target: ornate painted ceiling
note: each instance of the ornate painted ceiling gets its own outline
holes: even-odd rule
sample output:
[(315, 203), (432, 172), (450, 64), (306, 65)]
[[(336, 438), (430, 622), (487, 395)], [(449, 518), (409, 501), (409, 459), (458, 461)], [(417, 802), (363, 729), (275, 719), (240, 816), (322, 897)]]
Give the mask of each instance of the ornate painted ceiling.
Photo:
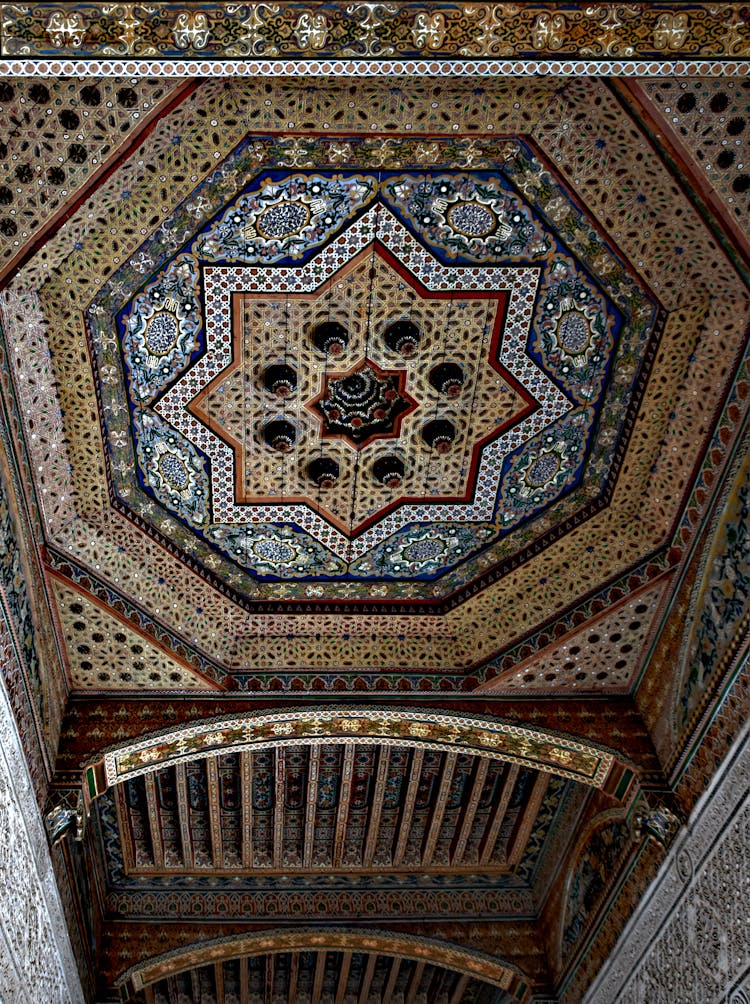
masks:
[[(58, 844), (55, 862), (84, 984), (102, 1000), (157, 1002), (578, 1002), (663, 856), (671, 832), (699, 795), (745, 707), (740, 692), (748, 623), (746, 410), (748, 394), (748, 30), (743, 5), (353, 3), (2, 5), (0, 245), (5, 559), (2, 599), (18, 673), (6, 672), (34, 780)], [(82, 805), (80, 840), (64, 829)]]

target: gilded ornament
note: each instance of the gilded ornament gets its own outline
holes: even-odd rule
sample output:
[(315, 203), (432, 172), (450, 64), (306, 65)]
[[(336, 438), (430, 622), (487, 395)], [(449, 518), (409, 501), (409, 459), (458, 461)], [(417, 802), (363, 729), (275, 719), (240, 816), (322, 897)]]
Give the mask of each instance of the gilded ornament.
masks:
[[(399, 12), (394, 2), (370, 2), (370, 0), (363, 0), (363, 2), (349, 4), (346, 9), (347, 14), (354, 16), (359, 22), (364, 33), (358, 41), (364, 48), (364, 54), (368, 56), (381, 56), (392, 55), (394, 51), (393, 46), (384, 46), (378, 34), (378, 28), (382, 26), (383, 22), (380, 18), (383, 14), (393, 15)], [(358, 51), (349, 49), (345, 54), (352, 55), (360, 55)]]
[(673, 14), (664, 13), (659, 18), (654, 29), (654, 46), (658, 49), (678, 49), (682, 47), (687, 37), (689, 29), (689, 22), (688, 15), (684, 13)]
[(185, 50), (189, 48), (204, 49), (208, 44), (210, 36), (210, 28), (208, 18), (204, 12), (183, 12), (178, 15), (174, 23), (172, 33), (175, 43), (179, 48)]
[[(262, 55), (261, 54), (272, 56), (278, 53), (276, 46), (268, 45), (260, 29), (265, 26), (264, 16), (277, 14), (280, 6), (276, 3), (256, 3), (251, 6), (249, 16), (241, 22), (241, 26), (246, 29), (246, 33), (239, 38), (237, 43), (226, 50), (226, 55), (233, 56)], [(243, 9), (247, 9), (247, 5), (241, 4), (228, 4), (226, 10), (230, 17)]]
[[(153, 15), (156, 9), (154, 5), (145, 5), (133, 3), (124, 3), (120, 4), (105, 4), (102, 8), (102, 14), (117, 18), (116, 23), (122, 30), (116, 39), (123, 44), (121, 48), (111, 45), (106, 46), (102, 51), (107, 55), (133, 55), (136, 49), (136, 45), (139, 41), (139, 36), (137, 32), (143, 22), (135, 12), (136, 7), (143, 9), (147, 15)], [(147, 55), (157, 55), (159, 51), (152, 47), (140, 48), (140, 54)]]
[(421, 12), (415, 16), (412, 28), (412, 36), (414, 44), (417, 48), (435, 50), (441, 47), (446, 34), (446, 26), (444, 14), (437, 12), (431, 13)]
[(294, 29), (294, 33), (300, 48), (318, 50), (324, 48), (327, 40), (329, 28), (328, 22), (324, 14), (304, 12), (300, 15)]
[(555, 51), (563, 46), (567, 24), (565, 16), (560, 13), (551, 14), (544, 12), (539, 14), (532, 28), (532, 37), (534, 46), (539, 49)]
[(78, 12), (71, 12), (53, 11), (46, 26), (47, 33), (53, 45), (62, 48), (67, 47), (78, 48), (82, 46), (86, 32), (86, 26), (82, 14)]
[[(619, 16), (635, 18), (640, 16), (641, 12), (637, 5), (629, 4), (610, 4), (603, 7), (591, 5), (584, 9), (584, 13), (587, 17), (600, 18), (603, 31), (597, 40), (598, 44), (593, 51), (600, 52), (608, 56), (631, 56), (635, 53), (632, 45), (624, 45), (622, 34), (619, 30), (624, 27), (624, 22)], [(584, 49), (583, 52), (590, 52), (590, 49)]]
[(516, 4), (488, 5), (479, 8), (472, 6), (466, 8), (466, 14), (470, 16), (482, 12), (478, 22), (479, 31), (474, 44), (461, 49), (461, 54), (469, 56), (508, 56), (513, 54), (515, 46), (504, 44), (502, 35), (498, 32), (509, 19), (519, 13), (521, 8)]

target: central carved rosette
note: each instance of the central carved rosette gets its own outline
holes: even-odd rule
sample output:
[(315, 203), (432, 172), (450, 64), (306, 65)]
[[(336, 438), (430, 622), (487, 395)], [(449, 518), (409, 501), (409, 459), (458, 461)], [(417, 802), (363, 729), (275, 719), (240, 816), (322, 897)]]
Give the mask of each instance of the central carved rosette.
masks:
[(346, 372), (325, 375), (322, 392), (310, 404), (311, 411), (321, 419), (321, 437), (344, 437), (357, 449), (378, 438), (398, 437), (402, 418), (416, 407), (416, 402), (405, 392), (406, 370), (382, 370), (369, 359), (364, 359)]

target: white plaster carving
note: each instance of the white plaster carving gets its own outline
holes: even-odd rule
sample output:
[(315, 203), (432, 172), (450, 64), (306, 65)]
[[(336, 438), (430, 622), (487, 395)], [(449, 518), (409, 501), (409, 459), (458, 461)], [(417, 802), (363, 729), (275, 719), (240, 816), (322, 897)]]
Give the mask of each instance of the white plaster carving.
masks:
[(45, 833), (5, 688), (0, 684), (0, 1000), (6, 1004), (83, 1004), (84, 999), (56, 885)]
[(657, 876), (626, 927), (616, 947), (583, 999), (586, 1004), (750, 1004), (750, 727), (748, 723), (693, 812), (689, 822), (676, 839)]

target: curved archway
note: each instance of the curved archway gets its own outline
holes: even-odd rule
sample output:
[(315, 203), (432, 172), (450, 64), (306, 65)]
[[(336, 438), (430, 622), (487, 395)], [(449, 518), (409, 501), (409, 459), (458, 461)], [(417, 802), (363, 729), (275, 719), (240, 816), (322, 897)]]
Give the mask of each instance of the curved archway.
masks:
[(418, 709), (413, 710), (348, 707), (344, 709), (296, 709), (225, 716), (165, 730), (113, 748), (85, 768), (84, 796), (87, 803), (115, 784), (186, 761), (231, 753), (301, 745), (315, 746), (325, 743), (414, 747), (499, 760), (577, 781), (603, 790), (621, 800), (627, 795), (636, 779), (634, 768), (607, 748), (555, 732), (524, 727), (490, 718)]
[(380, 956), (444, 969), (463, 978), (464, 987), (471, 980), (505, 991), (508, 1001), (526, 1002), (530, 992), (529, 983), (517, 969), (488, 954), (435, 939), (373, 929), (351, 930), (341, 928), (303, 929), (256, 932), (208, 941), (151, 958), (131, 968), (121, 975), (117, 982), (124, 1001), (131, 1000), (135, 995), (159, 982), (205, 966), (215, 966), (244, 958), (313, 952), (319, 957), (328, 952), (366, 955), (369, 959)]

